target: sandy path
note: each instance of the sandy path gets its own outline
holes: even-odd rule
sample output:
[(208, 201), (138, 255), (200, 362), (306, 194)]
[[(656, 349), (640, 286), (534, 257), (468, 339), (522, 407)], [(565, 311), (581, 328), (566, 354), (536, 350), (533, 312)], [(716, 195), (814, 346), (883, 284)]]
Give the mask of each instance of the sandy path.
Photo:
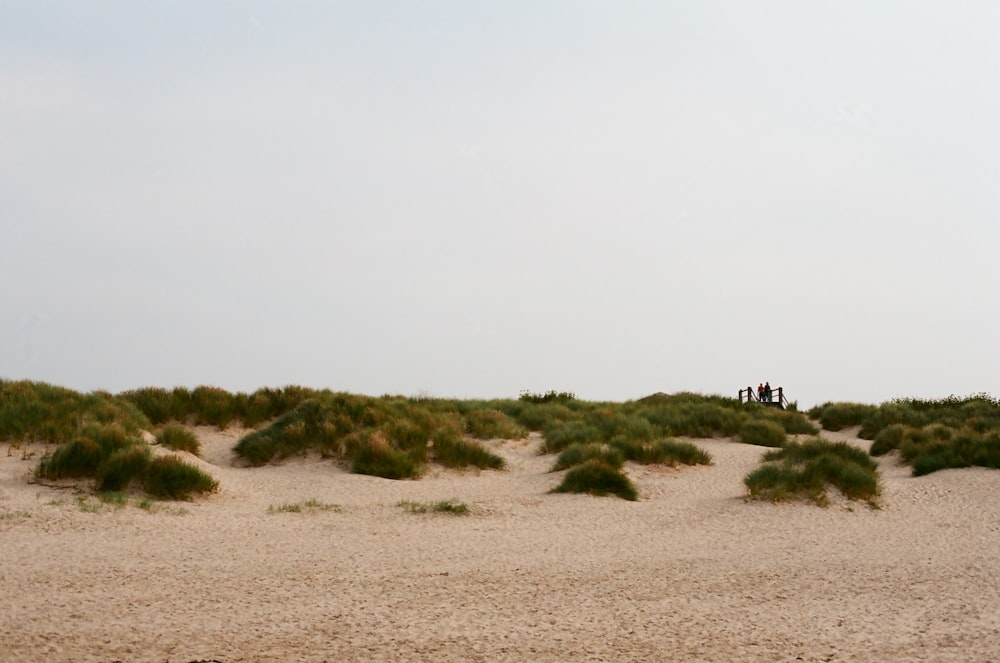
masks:
[[(221, 481), (221, 493), (193, 503), (117, 508), (88, 499), (94, 511), (81, 508), (72, 490), (28, 484), (24, 478), (45, 447), (0, 448), (0, 598), (6, 622), (0, 652), (2, 661), (265, 661), (1000, 661), (1000, 472), (978, 469), (944, 471), (915, 480), (891, 458), (882, 461), (885, 496), (881, 511), (837, 499), (830, 508), (743, 502), (742, 479), (766, 450), (725, 440), (695, 440), (714, 457), (714, 465), (680, 470), (628, 466), (642, 501), (545, 494), (559, 479), (547, 471), (554, 458), (535, 455), (539, 439), (492, 443), (511, 465), (506, 472), (433, 471), (424, 480), (398, 482), (348, 474), (328, 461), (307, 458), (255, 469), (234, 467), (231, 448), (242, 432), (199, 428), (205, 466)], [(455, 499), (471, 506), (471, 515), (412, 514), (397, 506), (401, 499), (422, 502)], [(337, 509), (275, 512), (269, 508), (313, 499)], [(849, 432), (826, 436), (868, 445)]]

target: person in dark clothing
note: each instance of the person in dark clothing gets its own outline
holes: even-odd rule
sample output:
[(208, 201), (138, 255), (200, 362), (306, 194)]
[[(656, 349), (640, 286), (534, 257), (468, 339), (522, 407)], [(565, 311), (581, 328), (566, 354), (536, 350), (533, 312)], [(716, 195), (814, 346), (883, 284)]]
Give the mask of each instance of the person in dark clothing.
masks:
[(765, 402), (771, 402), (771, 388), (769, 382), (765, 382), (764, 389), (764, 398)]

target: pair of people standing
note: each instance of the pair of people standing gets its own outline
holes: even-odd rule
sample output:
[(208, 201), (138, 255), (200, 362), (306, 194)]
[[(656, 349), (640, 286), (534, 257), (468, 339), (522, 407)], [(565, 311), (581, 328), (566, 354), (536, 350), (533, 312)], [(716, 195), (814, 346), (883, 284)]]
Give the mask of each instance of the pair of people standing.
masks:
[(759, 385), (758, 390), (758, 402), (771, 402), (771, 397), (772, 395), (771, 388), (768, 381)]

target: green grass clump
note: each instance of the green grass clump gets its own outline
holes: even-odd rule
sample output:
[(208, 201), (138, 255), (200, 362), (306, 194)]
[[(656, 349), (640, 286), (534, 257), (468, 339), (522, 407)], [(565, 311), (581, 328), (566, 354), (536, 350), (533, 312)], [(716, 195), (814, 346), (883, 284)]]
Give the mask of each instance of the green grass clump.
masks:
[(740, 438), (743, 443), (771, 447), (782, 447), (786, 442), (787, 436), (784, 426), (773, 421), (761, 419), (751, 419), (744, 422), (740, 432)]
[(598, 460), (588, 460), (568, 470), (560, 484), (550, 491), (554, 493), (584, 493), (598, 496), (615, 495), (627, 500), (634, 501), (638, 499), (638, 494), (634, 485), (619, 469)]
[(101, 391), (85, 394), (40, 382), (0, 380), (0, 439), (15, 442), (40, 441), (60, 444), (70, 442), (78, 437), (84, 427), (116, 424), (129, 433), (137, 433), (141, 429), (149, 427), (149, 421), (138, 408), (126, 401)]
[(471, 411), (465, 414), (465, 418), (468, 434), (479, 439), (521, 439), (527, 436), (527, 430), (502, 412), (495, 409), (483, 409)]
[(84, 427), (76, 440), (60, 446), (51, 454), (47, 454), (42, 458), (36, 471), (37, 475), (43, 478), (54, 479), (92, 477), (97, 475), (102, 463), (117, 451), (142, 444), (137, 435), (129, 433), (121, 424), (114, 423), (109, 425), (90, 424)]
[(986, 394), (962, 397), (952, 396), (941, 400), (898, 399), (881, 405), (863, 423), (859, 435), (865, 439), (874, 439), (882, 429), (894, 424), (901, 424), (915, 428), (921, 428), (934, 423), (942, 424), (954, 429), (969, 429), (975, 432), (982, 433), (1000, 429), (1000, 401)]
[(848, 427), (861, 425), (879, 409), (872, 405), (853, 403), (827, 403), (811, 408), (809, 414), (812, 418), (818, 420), (825, 430), (838, 431)]
[(783, 448), (769, 452), (762, 457), (765, 464), (748, 474), (744, 481), (751, 499), (778, 501), (789, 499), (806, 499), (820, 505), (828, 504), (827, 485), (833, 485), (846, 497), (853, 500), (865, 500), (874, 506), (880, 493), (879, 477), (876, 463), (863, 451), (842, 442), (834, 443), (818, 438), (799, 443), (791, 442)]
[(151, 460), (151, 453), (146, 445), (134, 445), (119, 450), (111, 454), (98, 468), (96, 474), (96, 486), (98, 491), (107, 492), (115, 492), (125, 490), (133, 480), (141, 481), (148, 470)]
[(157, 442), (163, 446), (170, 449), (180, 451), (185, 451), (195, 455), (200, 455), (200, 444), (194, 433), (184, 426), (176, 423), (171, 423), (166, 425), (160, 430), (156, 436)]
[(875, 436), (869, 453), (874, 456), (880, 456), (890, 452), (899, 448), (902, 443), (908, 427), (901, 424), (893, 424), (884, 428)]
[(422, 471), (421, 464), (406, 452), (393, 447), (384, 442), (370, 442), (360, 446), (354, 455), (351, 471), (355, 473), (375, 476), (388, 479), (414, 479), (419, 477)]
[(542, 448), (543, 453), (557, 453), (574, 444), (582, 445), (602, 442), (606, 441), (600, 429), (591, 422), (580, 420), (570, 420), (551, 423), (543, 431), (544, 440)]
[(767, 420), (773, 421), (781, 425), (787, 434), (792, 435), (815, 435), (819, 433), (819, 429), (803, 414), (789, 410), (783, 410), (771, 407), (763, 407), (760, 416)]
[(710, 454), (691, 443), (678, 441), (670, 439), (660, 439), (648, 444), (644, 444), (637, 448), (633, 447), (633, 451), (627, 454), (627, 459), (642, 464), (660, 464), (673, 466), (680, 465), (707, 465), (712, 463)]
[(596, 460), (608, 466), (619, 469), (624, 465), (625, 457), (621, 450), (605, 444), (595, 443), (580, 444), (574, 443), (560, 452), (551, 471), (561, 471), (591, 460)]
[(913, 475), (920, 476), (944, 469), (978, 466), (996, 469), (1000, 469), (1000, 430), (979, 432), (971, 428), (956, 429), (936, 422), (919, 428), (900, 424), (892, 424), (882, 429), (876, 436), (872, 444), (870, 453), (875, 457), (898, 449), (903, 462), (911, 466)]
[(143, 478), (143, 488), (151, 496), (163, 499), (187, 499), (197, 493), (207, 493), (215, 491), (218, 487), (218, 482), (212, 477), (200, 469), (183, 461), (175, 456), (162, 456), (151, 461)]
[(453, 468), (462, 468), (472, 466), (484, 469), (502, 469), (505, 465), (504, 459), (487, 450), (477, 443), (465, 440), (454, 435), (444, 434), (435, 437), (434, 444), (434, 459), (443, 466)]

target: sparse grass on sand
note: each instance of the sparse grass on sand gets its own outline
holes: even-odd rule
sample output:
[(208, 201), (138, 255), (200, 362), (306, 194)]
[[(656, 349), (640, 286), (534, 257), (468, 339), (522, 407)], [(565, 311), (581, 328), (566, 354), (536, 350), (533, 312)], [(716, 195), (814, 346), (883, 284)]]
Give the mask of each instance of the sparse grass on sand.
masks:
[(466, 515), (471, 512), (467, 504), (451, 499), (433, 502), (400, 501), (397, 505), (412, 513), (441, 513), (453, 515)]
[(817, 437), (800, 443), (792, 442), (780, 449), (770, 451), (763, 456), (763, 464), (749, 474), (744, 480), (750, 499), (777, 501), (804, 499), (819, 505), (828, 505), (827, 486), (832, 485), (850, 500), (865, 500), (874, 507), (881, 492), (877, 465), (865, 452), (842, 442), (835, 443)]
[(269, 506), (268, 513), (300, 513), (306, 511), (339, 511), (342, 509), (338, 505), (323, 502), (314, 498), (302, 502), (286, 503), (275, 506), (275, 505)]

